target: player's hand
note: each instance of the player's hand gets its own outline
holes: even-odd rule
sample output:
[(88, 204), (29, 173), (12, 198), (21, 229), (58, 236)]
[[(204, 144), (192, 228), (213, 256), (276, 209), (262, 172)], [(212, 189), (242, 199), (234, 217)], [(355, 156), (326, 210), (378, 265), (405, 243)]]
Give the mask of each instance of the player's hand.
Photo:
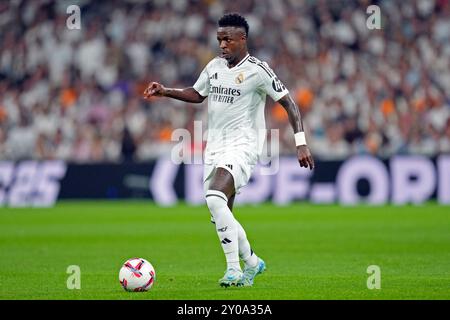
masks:
[(314, 169), (314, 161), (309, 149), (306, 145), (302, 145), (297, 147), (297, 154), (299, 163), (301, 167), (310, 168), (310, 170)]
[(165, 92), (165, 87), (159, 83), (155, 82), (151, 82), (145, 90), (144, 93), (144, 99), (147, 99), (151, 97), (152, 96), (163, 96)]

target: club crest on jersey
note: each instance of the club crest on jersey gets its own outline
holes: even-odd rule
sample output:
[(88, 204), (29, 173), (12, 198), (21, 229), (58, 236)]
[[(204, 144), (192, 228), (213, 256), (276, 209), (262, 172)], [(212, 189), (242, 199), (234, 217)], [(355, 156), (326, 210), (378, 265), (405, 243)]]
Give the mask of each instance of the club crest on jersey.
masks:
[(244, 81), (244, 77), (243, 73), (241, 73), (235, 78), (235, 82), (236, 84), (240, 84)]

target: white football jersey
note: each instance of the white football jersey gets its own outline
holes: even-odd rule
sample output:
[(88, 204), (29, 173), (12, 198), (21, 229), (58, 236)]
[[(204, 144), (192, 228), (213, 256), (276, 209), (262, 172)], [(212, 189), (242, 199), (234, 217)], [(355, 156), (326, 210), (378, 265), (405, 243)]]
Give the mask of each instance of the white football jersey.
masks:
[(243, 150), (256, 158), (261, 154), (266, 136), (266, 127), (264, 113), (266, 95), (269, 94), (273, 100), (277, 101), (289, 92), (267, 64), (251, 56), (247, 55), (242, 61), (232, 68), (228, 68), (226, 59), (217, 57), (210, 61), (203, 70), (193, 87), (201, 96), (208, 97), (208, 131), (207, 146), (205, 152), (205, 162), (217, 155), (238, 150)]

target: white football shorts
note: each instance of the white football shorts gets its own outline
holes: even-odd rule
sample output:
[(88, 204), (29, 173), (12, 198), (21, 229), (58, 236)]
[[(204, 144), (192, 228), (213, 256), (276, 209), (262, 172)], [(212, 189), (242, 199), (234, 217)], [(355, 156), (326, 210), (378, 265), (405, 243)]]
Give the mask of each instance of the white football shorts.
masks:
[(257, 162), (257, 157), (246, 151), (234, 150), (215, 154), (209, 158), (205, 158), (204, 165), (204, 173), (203, 177), (204, 185), (204, 194), (207, 191), (217, 168), (223, 168), (230, 172), (233, 177), (234, 181), (235, 190), (237, 194), (240, 193), (240, 189), (244, 186), (248, 184), (253, 170)]

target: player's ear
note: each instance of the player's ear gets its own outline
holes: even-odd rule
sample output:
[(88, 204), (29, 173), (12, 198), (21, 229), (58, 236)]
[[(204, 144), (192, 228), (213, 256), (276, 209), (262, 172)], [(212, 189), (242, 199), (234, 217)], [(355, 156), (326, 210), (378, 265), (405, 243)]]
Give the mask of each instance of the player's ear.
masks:
[(247, 38), (246, 34), (243, 30), (239, 30), (239, 39), (244, 41), (248, 39)]

